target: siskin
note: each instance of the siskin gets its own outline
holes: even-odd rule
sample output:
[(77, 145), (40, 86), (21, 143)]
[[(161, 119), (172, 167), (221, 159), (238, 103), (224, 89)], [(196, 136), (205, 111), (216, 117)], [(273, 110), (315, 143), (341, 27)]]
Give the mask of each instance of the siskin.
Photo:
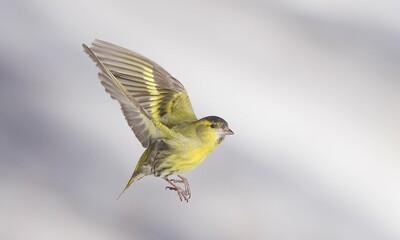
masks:
[[(95, 40), (90, 48), (83, 43), (84, 50), (94, 61), (100, 69), (99, 76), (102, 84), (110, 95), (120, 103), (124, 115), (130, 127), (142, 145), (146, 149), (138, 162), (130, 179), (119, 196), (134, 182), (148, 175), (164, 178), (170, 184), (166, 188), (177, 192), (180, 199), (187, 201), (191, 196), (188, 180), (182, 176), (178, 175), (179, 179), (171, 179), (171, 175), (184, 173), (198, 166), (208, 154), (216, 148), (224, 139), (226, 135), (233, 135), (226, 121), (219, 117), (211, 116), (197, 119), (193, 111), (189, 98), (183, 85), (160, 66), (152, 61), (140, 55), (129, 50), (101, 40)], [(178, 184), (183, 184), (183, 189)]]

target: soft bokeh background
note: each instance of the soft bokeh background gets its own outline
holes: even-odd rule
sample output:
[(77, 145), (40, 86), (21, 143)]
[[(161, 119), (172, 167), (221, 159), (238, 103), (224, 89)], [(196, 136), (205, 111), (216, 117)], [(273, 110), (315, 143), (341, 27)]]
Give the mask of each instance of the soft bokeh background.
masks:
[[(391, 0), (371, 1), (324, 0), (320, 1), (262, 0), (238, 1), (76, 1), (2, 0), (0, 6), (0, 239), (175, 239), (342, 239), (383, 240), (400, 239), (400, 7), (400, 2)], [(119, 201), (114, 200), (126, 183), (143, 150), (125, 122), (117, 102), (111, 100), (99, 82), (95, 65), (82, 50), (81, 43), (90, 43), (95, 38), (110, 41), (138, 52), (158, 62), (186, 86), (198, 117), (216, 114), (226, 119), (236, 134), (229, 138), (194, 171), (186, 174), (192, 186), (193, 195), (189, 204), (179, 202), (175, 193), (164, 190), (165, 182), (157, 178), (147, 177), (133, 185)]]

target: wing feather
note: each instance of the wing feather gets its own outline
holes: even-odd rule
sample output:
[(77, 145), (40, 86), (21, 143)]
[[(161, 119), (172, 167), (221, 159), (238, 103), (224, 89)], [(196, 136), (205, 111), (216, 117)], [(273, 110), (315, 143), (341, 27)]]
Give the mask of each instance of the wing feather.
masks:
[(158, 121), (164, 126), (171, 127), (184, 122), (196, 121), (197, 119), (193, 111), (189, 98), (183, 85), (160, 66), (152, 61), (136, 53), (129, 50), (107, 42), (99, 40), (95, 40), (92, 44), (91, 49), (98, 60), (126, 90), (126, 94), (137, 102), (143, 110), (147, 113), (149, 118)]
[[(97, 64), (100, 69), (99, 76), (100, 80), (106, 91), (110, 94), (112, 98), (118, 100), (121, 106), (122, 110), (129, 125), (138, 139), (142, 144), (146, 148), (158, 138), (173, 134), (174, 133), (160, 123), (154, 120), (150, 114), (140, 105), (136, 99), (129, 94), (129, 92), (121, 82), (115, 76), (112, 72), (98, 57), (96, 53), (92, 51), (92, 49), (83, 44), (84, 50)], [(139, 84), (143, 85), (140, 81)]]

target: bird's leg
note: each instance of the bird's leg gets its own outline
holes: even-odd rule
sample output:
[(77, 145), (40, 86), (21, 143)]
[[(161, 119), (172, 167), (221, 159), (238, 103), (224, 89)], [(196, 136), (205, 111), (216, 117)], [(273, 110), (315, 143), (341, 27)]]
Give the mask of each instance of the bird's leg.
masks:
[(184, 177), (180, 175), (177, 176), (182, 180), (173, 179), (169, 180), (172, 181), (174, 183), (183, 183), (185, 187), (185, 191), (184, 189), (183, 194), (187, 196), (188, 200), (189, 198), (190, 200), (191, 194), (190, 188), (188, 180)]
[(183, 190), (173, 182), (179, 181), (181, 180), (176, 180), (174, 179), (170, 180), (167, 178), (163, 178), (173, 187), (167, 186), (165, 189), (173, 190), (176, 191), (181, 201), (182, 201), (182, 197), (186, 202), (188, 202), (188, 198), (184, 190)]
[(177, 176), (180, 178), (181, 178), (181, 182), (184, 184), (185, 188), (184, 193), (185, 191), (185, 195), (189, 198), (188, 199), (191, 197), (191, 193), (189, 184), (188, 180), (184, 177), (180, 175)]

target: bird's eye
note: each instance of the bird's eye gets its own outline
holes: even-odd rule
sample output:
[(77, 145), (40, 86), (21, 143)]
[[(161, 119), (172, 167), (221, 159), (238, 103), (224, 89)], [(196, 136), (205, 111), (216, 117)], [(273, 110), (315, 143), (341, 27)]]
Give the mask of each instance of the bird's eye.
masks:
[(216, 128), (217, 126), (217, 125), (213, 123), (213, 124), (210, 125), (211, 128)]

